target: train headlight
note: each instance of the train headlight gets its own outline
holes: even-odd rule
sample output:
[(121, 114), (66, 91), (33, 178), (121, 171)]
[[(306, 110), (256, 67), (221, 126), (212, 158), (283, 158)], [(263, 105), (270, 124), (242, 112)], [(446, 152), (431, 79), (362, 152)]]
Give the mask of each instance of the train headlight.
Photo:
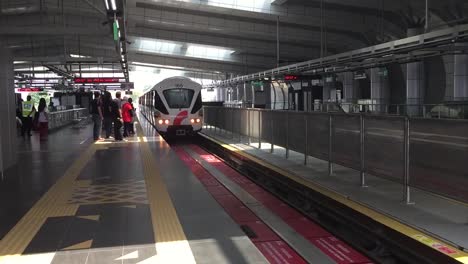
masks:
[(159, 119), (158, 122), (161, 126), (164, 122), (162, 119)]
[(191, 118), (193, 119), (190, 119), (190, 121), (192, 124), (195, 123), (195, 119)]
[(169, 125), (169, 121), (170, 122), (167, 118), (165, 121), (164, 119), (164, 123), (167, 125)]
[(197, 118), (196, 121), (196, 123), (200, 123), (201, 122), (200, 118)]

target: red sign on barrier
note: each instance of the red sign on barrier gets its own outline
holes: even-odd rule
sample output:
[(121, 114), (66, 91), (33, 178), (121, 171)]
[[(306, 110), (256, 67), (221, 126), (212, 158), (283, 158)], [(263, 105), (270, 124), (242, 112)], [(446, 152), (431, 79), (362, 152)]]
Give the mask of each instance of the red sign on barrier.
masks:
[(119, 83), (120, 81), (120, 79), (118, 78), (74, 78), (74, 82), (77, 83)]
[(45, 90), (42, 88), (18, 88), (18, 91), (21, 92), (40, 92)]

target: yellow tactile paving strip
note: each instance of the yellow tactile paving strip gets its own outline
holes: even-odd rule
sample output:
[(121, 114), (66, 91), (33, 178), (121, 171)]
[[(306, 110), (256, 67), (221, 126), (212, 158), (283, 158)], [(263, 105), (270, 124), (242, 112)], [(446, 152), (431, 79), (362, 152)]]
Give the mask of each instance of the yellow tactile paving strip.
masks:
[(409, 237), (418, 241), (423, 244), (441, 252), (461, 263), (468, 264), (468, 253), (460, 250), (426, 233), (404, 224), (386, 215), (371, 209), (357, 202), (350, 200), (345, 197), (325, 188), (315, 184), (287, 171), (286, 171), (260, 159), (244, 152), (239, 149), (207, 135), (203, 134), (203, 136), (229, 150), (237, 153), (249, 159), (283, 175), (300, 184), (306, 186), (351, 208), (371, 218), (380, 223)]
[[(64, 174), (41, 198), (23, 217), (15, 226), (0, 242), (0, 264), (34, 263), (50, 263), (54, 256), (54, 252), (27, 256), (21, 255), (38, 232), (48, 217), (65, 216), (72, 216), (76, 214), (79, 204), (69, 204), (73, 189), (89, 186), (90, 181), (75, 181), (80, 173), (98, 149), (104, 149), (117, 144), (112, 144), (107, 145), (99, 144), (93, 144), (84, 152), (79, 157)], [(156, 166), (154, 162), (154, 157), (147, 142), (143, 140), (142, 128), (138, 125), (138, 134), (144, 172), (148, 201), (143, 202), (149, 202), (156, 246), (157, 255), (147, 260), (159, 263), (195, 263), (194, 257), (168, 192)], [(82, 245), (74, 245), (88, 247), (92, 241), (87, 241)]]
[(24, 260), (20, 260), (20, 256), (37, 233), (48, 217), (65, 216), (73, 216), (78, 209), (78, 205), (68, 205), (64, 202), (69, 194), (67, 191), (71, 189), (75, 180), (81, 171), (93, 155), (97, 148), (95, 145), (91, 145), (71, 166), (65, 173), (42, 197), (23, 217), (0, 242), (0, 263), (15, 263), (24, 262)]
[(149, 203), (154, 233), (156, 244), (157, 256), (155, 260), (159, 263), (196, 263), (192, 252), (178, 217), (170, 196), (159, 172), (154, 162), (154, 156), (147, 142), (143, 138), (143, 134), (141, 126), (137, 124), (137, 134), (140, 139), (140, 148)]

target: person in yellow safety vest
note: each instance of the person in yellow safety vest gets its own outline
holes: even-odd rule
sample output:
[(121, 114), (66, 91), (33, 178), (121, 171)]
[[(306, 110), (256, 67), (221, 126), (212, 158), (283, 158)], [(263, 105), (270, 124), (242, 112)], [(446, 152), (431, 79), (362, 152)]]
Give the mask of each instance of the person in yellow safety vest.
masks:
[(31, 96), (27, 96), (27, 100), (22, 102), (22, 112), (23, 122), (21, 134), (24, 138), (26, 132), (29, 137), (31, 136), (31, 132), (32, 124), (33, 117), (36, 111), (34, 106), (34, 102), (32, 101)]

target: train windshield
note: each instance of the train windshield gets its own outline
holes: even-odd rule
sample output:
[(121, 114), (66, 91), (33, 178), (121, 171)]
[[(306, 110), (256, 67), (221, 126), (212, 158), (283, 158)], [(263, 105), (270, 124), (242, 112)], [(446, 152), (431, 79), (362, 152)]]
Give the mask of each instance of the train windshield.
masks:
[(194, 94), (194, 90), (179, 88), (174, 88), (172, 89), (168, 89), (163, 91), (163, 93), (169, 107), (170, 108), (189, 108), (191, 104)]

